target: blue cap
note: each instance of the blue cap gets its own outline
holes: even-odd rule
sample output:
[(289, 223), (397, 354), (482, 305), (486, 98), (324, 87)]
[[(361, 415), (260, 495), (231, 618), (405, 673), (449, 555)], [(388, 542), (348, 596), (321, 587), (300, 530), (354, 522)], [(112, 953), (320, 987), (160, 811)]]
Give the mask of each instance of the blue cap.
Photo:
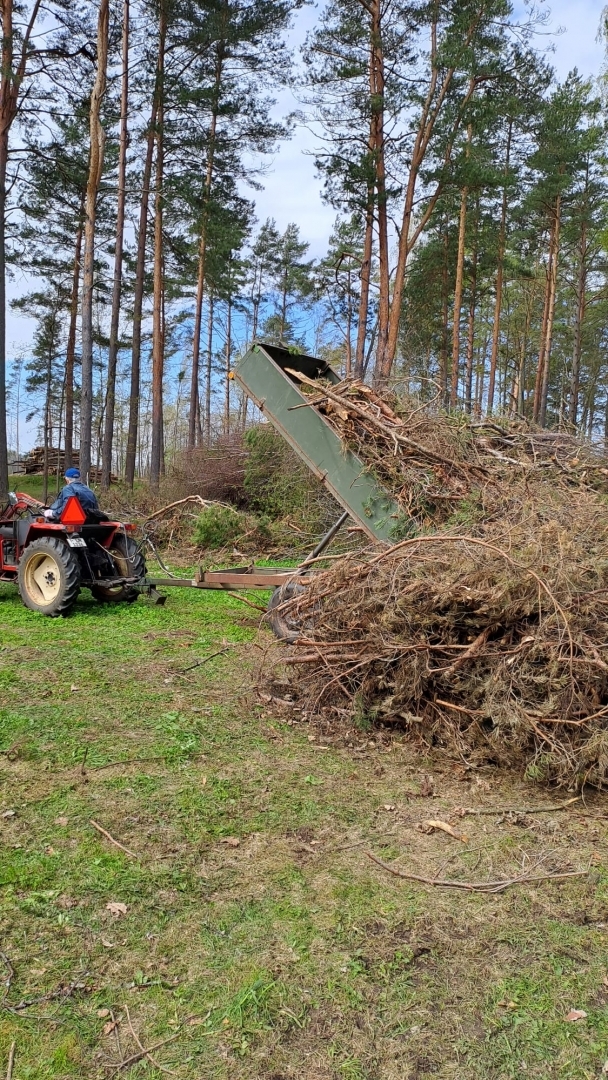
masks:
[(81, 474), (79, 468), (68, 468), (65, 473), (65, 477), (68, 479), (79, 479)]

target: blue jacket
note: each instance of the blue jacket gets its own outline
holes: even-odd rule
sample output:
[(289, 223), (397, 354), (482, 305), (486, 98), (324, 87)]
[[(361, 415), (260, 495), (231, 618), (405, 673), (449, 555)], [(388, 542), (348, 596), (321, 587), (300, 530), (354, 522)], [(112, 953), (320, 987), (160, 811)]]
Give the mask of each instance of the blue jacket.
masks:
[(62, 489), (56, 499), (49, 508), (58, 520), (70, 496), (77, 497), (84, 511), (99, 509), (98, 501), (93, 491), (80, 481), (76, 480)]

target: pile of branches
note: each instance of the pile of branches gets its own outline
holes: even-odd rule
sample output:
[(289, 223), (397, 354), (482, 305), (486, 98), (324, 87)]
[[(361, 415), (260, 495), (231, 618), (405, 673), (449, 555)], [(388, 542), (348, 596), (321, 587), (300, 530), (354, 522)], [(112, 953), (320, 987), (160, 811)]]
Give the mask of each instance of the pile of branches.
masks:
[(171, 468), (170, 487), (176, 498), (196, 493), (205, 500), (228, 502), (240, 507), (246, 504), (246, 493), (244, 485), (245, 467), (248, 453), (242, 432), (235, 432), (228, 435), (218, 436), (211, 446), (185, 450), (178, 454)]
[(310, 395), (310, 406), (321, 412), (346, 444), (398, 503), (406, 519), (419, 528), (434, 528), (463, 519), (468, 523), (487, 522), (493, 517), (505, 513), (505, 484), (516, 479), (527, 486), (557, 484), (565, 490), (584, 487), (608, 495), (608, 461), (591, 446), (570, 433), (534, 428), (523, 420), (511, 421), (476, 420), (463, 415), (449, 415), (437, 408), (437, 400), (423, 404), (390, 391), (381, 394), (357, 380), (346, 380), (337, 385), (319, 387), (319, 383), (293, 371), (303, 393)]
[[(583, 784), (608, 785), (608, 545), (607, 462), (569, 435), (528, 430), (523, 424), (476, 423), (422, 410), (404, 420), (405, 405), (350, 383), (325, 398), (326, 415), (388, 487), (388, 472), (398, 479), (389, 489), (415, 519), (416, 533), (390, 547), (350, 555), (315, 575), (283, 606), (286, 619), (301, 630), (286, 659), (298, 704), (310, 714), (404, 727), (428, 745), (446, 745), (466, 762), (525, 767), (529, 776), (578, 788)], [(453, 496), (451, 514), (439, 495)]]

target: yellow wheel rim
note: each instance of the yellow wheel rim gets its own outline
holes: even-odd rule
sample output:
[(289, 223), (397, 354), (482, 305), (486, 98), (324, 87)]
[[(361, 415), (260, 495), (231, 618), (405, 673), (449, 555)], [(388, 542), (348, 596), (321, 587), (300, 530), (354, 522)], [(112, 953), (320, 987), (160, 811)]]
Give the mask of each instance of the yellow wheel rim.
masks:
[(30, 598), (38, 604), (51, 604), (59, 595), (61, 588), (61, 574), (59, 566), (55, 559), (49, 554), (41, 551), (30, 558), (25, 569), (24, 584)]

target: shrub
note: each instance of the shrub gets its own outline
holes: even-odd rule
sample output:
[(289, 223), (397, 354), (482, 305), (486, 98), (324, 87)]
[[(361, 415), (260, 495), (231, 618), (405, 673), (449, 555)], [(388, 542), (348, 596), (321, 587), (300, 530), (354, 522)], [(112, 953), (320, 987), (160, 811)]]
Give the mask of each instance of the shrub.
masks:
[(242, 517), (238, 512), (227, 507), (218, 505), (209, 507), (202, 511), (195, 524), (194, 541), (198, 546), (208, 548), (219, 548), (234, 539), (246, 529)]
[(312, 500), (319, 498), (320, 486), (294, 452), (269, 424), (262, 424), (248, 430), (245, 436), (245, 443), (248, 453), (245, 463), (244, 484), (250, 509), (273, 521), (292, 516), (303, 516)]

